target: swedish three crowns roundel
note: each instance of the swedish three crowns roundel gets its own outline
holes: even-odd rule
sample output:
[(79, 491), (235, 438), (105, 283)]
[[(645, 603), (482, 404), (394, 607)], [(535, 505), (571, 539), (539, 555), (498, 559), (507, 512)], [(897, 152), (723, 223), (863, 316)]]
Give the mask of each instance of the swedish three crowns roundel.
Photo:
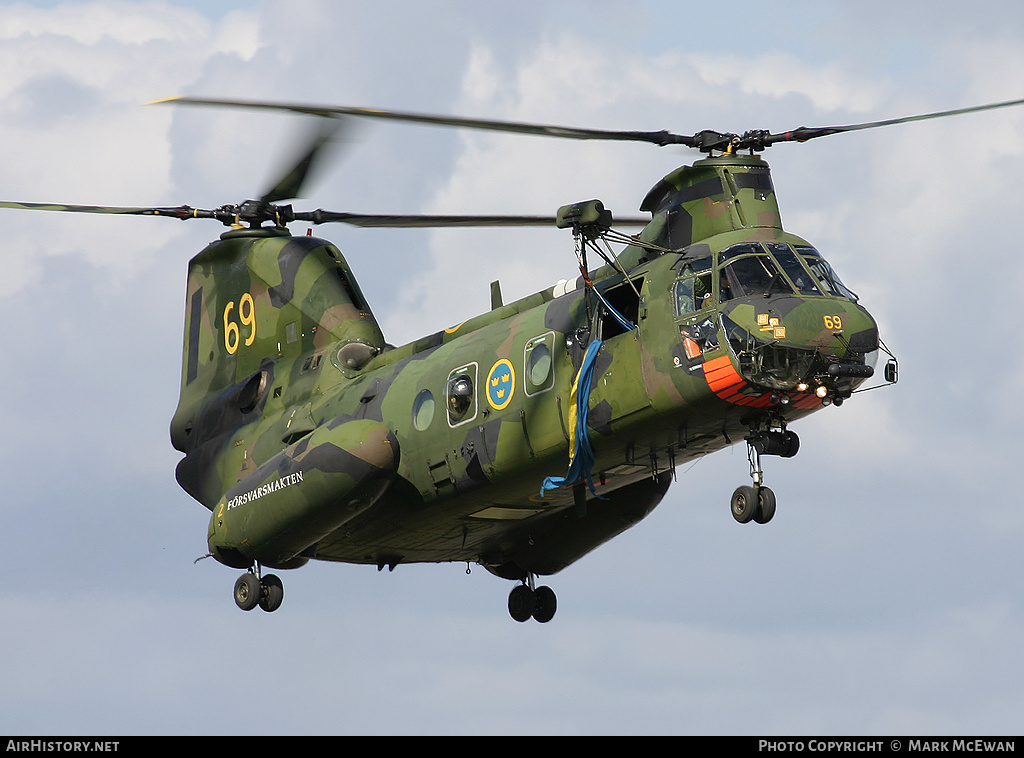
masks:
[(512, 365), (508, 359), (501, 359), (493, 365), (486, 379), (486, 394), (489, 404), (496, 410), (502, 410), (509, 405), (515, 390), (515, 373)]

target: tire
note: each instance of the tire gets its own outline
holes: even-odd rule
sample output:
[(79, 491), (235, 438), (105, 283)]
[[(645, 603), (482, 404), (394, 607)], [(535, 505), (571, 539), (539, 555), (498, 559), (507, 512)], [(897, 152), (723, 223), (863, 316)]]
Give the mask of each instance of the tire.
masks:
[(259, 581), (252, 572), (247, 572), (238, 578), (234, 587), (234, 599), (238, 607), (243, 610), (248, 611), (254, 609), (260, 602), (263, 593)]
[(534, 594), (535, 606), (532, 616), (538, 622), (545, 623), (551, 620), (555, 614), (557, 607), (557, 600), (554, 591), (550, 588), (546, 586), (536, 587)]
[(754, 519), (757, 523), (762, 524), (768, 523), (775, 514), (776, 508), (776, 500), (774, 492), (769, 488), (761, 486), (758, 490), (758, 509)]
[(736, 521), (740, 523), (747, 523), (755, 517), (759, 510), (759, 500), (757, 492), (754, 487), (748, 486), (741, 486), (734, 491), (731, 501), (731, 508), (732, 514)]
[(519, 622), (524, 622), (531, 618), (535, 609), (536, 603), (534, 594), (527, 585), (518, 585), (511, 591), (508, 601), (508, 606), (509, 612), (513, 619)]
[(275, 575), (269, 574), (262, 579), (262, 592), (259, 601), (259, 605), (261, 609), (267, 612), (272, 612), (278, 609), (282, 605), (284, 593), (282, 581)]

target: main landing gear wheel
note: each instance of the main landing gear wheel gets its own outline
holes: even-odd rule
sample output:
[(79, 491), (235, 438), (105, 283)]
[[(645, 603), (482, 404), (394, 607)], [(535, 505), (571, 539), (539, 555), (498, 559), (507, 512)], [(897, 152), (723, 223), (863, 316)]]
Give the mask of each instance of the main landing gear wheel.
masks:
[(518, 585), (511, 590), (508, 601), (508, 607), (511, 617), (518, 622), (524, 622), (532, 618), (541, 623), (545, 623), (551, 620), (555, 614), (557, 607), (557, 600), (554, 591), (545, 585), (535, 589), (531, 587), (532, 582)]
[(534, 593), (527, 585), (522, 584), (513, 588), (508, 599), (508, 607), (511, 617), (518, 622), (526, 622), (532, 615), (536, 604)]
[(234, 599), (238, 607), (243, 610), (248, 611), (254, 609), (258, 604), (262, 593), (259, 580), (253, 572), (247, 572), (238, 578), (234, 586)]
[(546, 586), (540, 586), (534, 591), (535, 607), (533, 613), (533, 618), (540, 623), (545, 623), (551, 620), (555, 614), (557, 607), (557, 601), (556, 596), (553, 590)]
[(275, 575), (269, 574), (261, 578), (253, 571), (249, 571), (237, 578), (234, 588), (234, 599), (237, 606), (241, 609), (247, 611), (253, 610), (257, 605), (267, 612), (272, 612), (278, 609), (283, 601), (283, 585), (280, 579)]
[(262, 591), (259, 604), (262, 609), (267, 612), (272, 612), (278, 609), (282, 605), (284, 593), (282, 581), (275, 575), (269, 574), (262, 578), (261, 587)]

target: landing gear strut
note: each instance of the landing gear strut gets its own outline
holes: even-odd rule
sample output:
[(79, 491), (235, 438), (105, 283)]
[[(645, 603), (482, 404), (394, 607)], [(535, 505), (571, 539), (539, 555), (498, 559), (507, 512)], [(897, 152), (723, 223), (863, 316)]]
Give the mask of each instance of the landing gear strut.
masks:
[(273, 612), (281, 606), (284, 594), (282, 581), (275, 575), (269, 574), (260, 578), (259, 566), (257, 565), (237, 579), (234, 588), (234, 598), (237, 606), (243, 610), (248, 611), (254, 609), (257, 605), (267, 612)]
[(517, 585), (510, 593), (508, 601), (508, 607), (511, 617), (518, 622), (524, 622), (532, 618), (541, 623), (546, 623), (552, 619), (557, 609), (557, 601), (554, 591), (546, 586), (534, 587), (534, 576), (530, 574), (522, 584)]
[(774, 492), (763, 484), (763, 474), (760, 461), (760, 455), (777, 455), (783, 457), (793, 457), (799, 450), (799, 439), (795, 433), (787, 431), (783, 425), (780, 430), (772, 430), (754, 431), (746, 438), (752, 486), (741, 486), (734, 491), (731, 501), (731, 510), (734, 518), (741, 523), (747, 523), (752, 520), (758, 523), (766, 523), (772, 519), (776, 510), (776, 500)]

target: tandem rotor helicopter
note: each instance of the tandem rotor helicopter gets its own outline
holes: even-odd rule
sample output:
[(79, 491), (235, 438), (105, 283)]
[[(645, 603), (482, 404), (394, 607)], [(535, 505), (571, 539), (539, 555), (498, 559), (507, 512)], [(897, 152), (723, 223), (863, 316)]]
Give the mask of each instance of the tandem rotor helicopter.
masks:
[[(215, 219), (230, 227), (188, 263), (180, 400), (170, 425), (171, 444), (184, 455), (175, 472), (181, 488), (212, 512), (207, 533), (210, 556), (242, 573), (233, 590), (239, 608), (275, 611), (284, 600), (281, 580), (263, 569), (295, 569), (312, 559), (388, 567), (415, 562), (474, 562), (515, 584), (507, 601), (514, 620), (548, 622), (556, 612), (555, 593), (535, 578), (556, 573), (647, 516), (669, 490), (676, 466), (742, 441), (748, 449), (750, 483), (736, 488), (729, 505), (736, 521), (767, 523), (776, 511), (776, 496), (764, 483), (761, 456), (793, 457), (800, 445), (791, 423), (828, 405), (840, 405), (875, 375), (881, 353), (883, 385), (897, 382), (897, 361), (879, 337), (878, 325), (813, 244), (783, 229), (770, 171), (758, 153), (779, 142), (799, 142), (839, 133), (1024, 104), (1022, 100), (846, 126), (737, 134), (608, 131), (353, 108), (184, 97), (164, 102), (283, 110), (320, 117), (327, 127), (278, 183), (259, 199), (213, 209), (0, 203), (5, 208)], [(565, 206), (554, 217), (365, 215), (321, 210), (296, 211), (289, 204), (340, 121), (351, 116), (581, 140), (636, 141), (693, 148), (707, 156), (667, 174), (639, 206), (650, 218), (615, 220), (597, 199)], [(368, 227), (555, 225), (572, 231), (580, 276), (507, 304), (492, 283), (490, 311), (402, 346), (389, 345), (341, 250), (324, 239), (288, 232), (292, 222), (339, 222)], [(635, 237), (613, 230), (612, 226), (644, 226)], [(625, 244), (616, 255), (608, 243)]]

